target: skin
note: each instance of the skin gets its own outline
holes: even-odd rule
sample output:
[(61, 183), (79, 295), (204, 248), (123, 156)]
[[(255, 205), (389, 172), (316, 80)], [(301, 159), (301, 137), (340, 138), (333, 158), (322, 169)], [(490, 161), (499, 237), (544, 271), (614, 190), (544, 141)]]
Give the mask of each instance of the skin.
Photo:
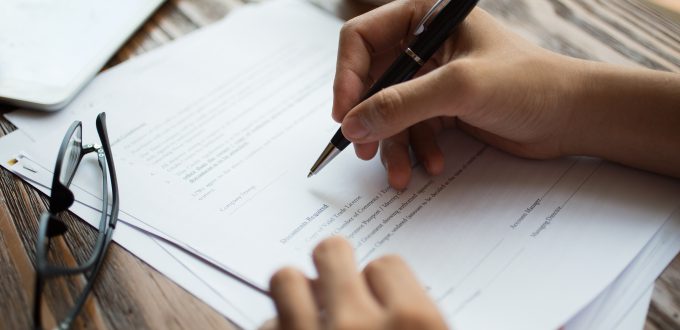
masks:
[[(629, 166), (680, 178), (680, 75), (671, 73), (580, 60), (554, 53), (531, 44), (503, 27), (484, 11), (477, 7), (443, 46), (412, 80), (387, 88), (360, 103), (361, 96), (405, 47), (419, 20), (430, 7), (433, 0), (398, 0), (349, 21), (342, 27), (334, 88), (333, 118), (342, 124), (343, 133), (352, 142), (359, 159), (371, 159), (379, 152), (391, 186), (403, 190), (411, 178), (410, 148), (429, 174), (438, 175), (445, 167), (441, 146), (436, 143), (436, 137), (441, 131), (456, 127), (486, 143), (521, 157), (544, 159), (575, 155), (595, 156)], [(310, 280), (297, 270), (286, 268), (275, 274), (271, 282), (271, 293), (280, 317), (266, 327), (289, 329), (339, 328), (360, 329), (402, 328), (440, 329), (445, 327), (442, 317), (403, 262), (398, 257), (384, 257), (371, 263), (360, 273), (356, 270), (350, 245), (340, 238), (332, 238), (321, 243), (314, 252), (314, 261), (318, 271), (318, 279)]]
[(385, 256), (371, 262), (360, 273), (357, 269), (352, 247), (347, 241), (339, 237), (332, 237), (321, 242), (313, 252), (313, 260), (318, 273), (318, 280), (309, 280), (299, 271), (292, 268), (282, 268), (270, 280), (270, 293), (277, 310), (278, 318), (262, 328), (275, 329), (383, 329), (446, 329), (446, 325), (436, 307), (402, 259), (396, 256)]
[(333, 118), (342, 124), (343, 133), (352, 142), (359, 159), (370, 159), (379, 151), (388, 174), (388, 181), (396, 189), (405, 189), (410, 178), (410, 163), (408, 152), (410, 146), (429, 174), (439, 174), (444, 166), (441, 150), (434, 139), (441, 130), (456, 126), (483, 141), (517, 156), (542, 159), (574, 155), (596, 156), (627, 165), (680, 178), (680, 74), (626, 67), (575, 59), (548, 51), (536, 46), (507, 30), (481, 9), (475, 9), (443, 47), (419, 72), (419, 77), (386, 89), (360, 103), (361, 95), (377, 78), (404, 47), (418, 20), (430, 6), (431, 1), (404, 1), (391, 3), (350, 21), (342, 28), (334, 88)]

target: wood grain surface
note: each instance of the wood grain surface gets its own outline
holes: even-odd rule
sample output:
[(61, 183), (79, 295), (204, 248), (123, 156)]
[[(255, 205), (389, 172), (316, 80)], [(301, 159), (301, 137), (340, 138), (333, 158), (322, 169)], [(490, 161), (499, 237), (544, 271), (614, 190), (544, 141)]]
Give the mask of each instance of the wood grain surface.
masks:
[[(655, 69), (680, 72), (680, 19), (643, 0), (482, 0), (480, 5), (510, 28), (543, 47), (573, 56), (628, 65), (640, 65)], [(119, 329), (230, 329), (236, 327), (207, 305), (190, 294), (117, 244), (113, 244), (107, 256), (92, 295), (75, 323), (74, 328)], [(26, 329), (31, 327), (31, 304), (34, 276), (35, 245), (38, 217), (46, 207), (46, 198), (3, 168), (0, 172), (0, 323), (0, 329)], [(111, 59), (105, 68), (114, 66), (130, 58), (151, 50), (221, 18), (237, 7), (252, 1), (232, 0), (171, 0), (163, 4)], [(645, 327), (649, 329), (680, 329), (680, 257), (676, 257), (674, 261), (657, 280)], [(64, 219), (72, 229), (69, 236), (55, 243), (58, 255), (66, 263), (74, 263), (86, 257), (77, 247), (96, 238), (95, 230), (80, 223), (76, 216), (69, 214)], [(82, 278), (76, 277), (57, 282), (57, 292), (45, 296), (45, 324), (52, 326), (82, 284)], [(316, 5), (346, 20), (372, 8), (364, 2), (348, 0), (312, 0)], [(2, 117), (0, 121), (0, 131), (5, 134), (16, 129)], [(10, 106), (0, 105), (1, 113), (13, 110)]]

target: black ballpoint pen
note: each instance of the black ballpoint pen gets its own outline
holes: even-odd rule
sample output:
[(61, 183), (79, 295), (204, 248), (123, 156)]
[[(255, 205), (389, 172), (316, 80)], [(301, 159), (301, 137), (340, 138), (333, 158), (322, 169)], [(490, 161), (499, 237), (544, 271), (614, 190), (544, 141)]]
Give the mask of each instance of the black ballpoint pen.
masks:
[[(457, 26), (462, 22), (476, 5), (479, 0), (450, 0), (439, 12), (431, 22), (427, 24), (428, 19), (443, 5), (447, 2), (446, 0), (438, 0), (422, 19), (415, 32), (416, 38), (409, 46), (391, 65), (386, 71), (363, 96), (362, 101), (368, 98), (383, 89), (410, 79), (421, 67), (440, 47), (446, 40)], [(338, 130), (312, 167), (309, 173), (308, 178), (316, 174), (336, 156), (351, 143), (342, 134), (341, 128)]]

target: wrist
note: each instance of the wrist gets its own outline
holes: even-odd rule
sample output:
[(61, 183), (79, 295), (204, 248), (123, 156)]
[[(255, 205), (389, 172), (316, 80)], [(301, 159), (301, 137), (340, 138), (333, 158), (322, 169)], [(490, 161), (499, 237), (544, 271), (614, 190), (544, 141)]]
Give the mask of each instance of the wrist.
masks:
[(557, 81), (557, 89), (553, 97), (554, 101), (553, 112), (558, 113), (557, 118), (559, 128), (556, 133), (556, 139), (559, 156), (592, 155), (591, 147), (588, 141), (593, 139), (593, 118), (589, 112), (589, 102), (593, 97), (592, 77), (597, 69), (590, 62), (561, 55), (557, 55), (553, 61), (553, 74)]
[(598, 65), (592, 62), (570, 58), (565, 58), (562, 67), (567, 68), (562, 74), (567, 82), (560, 107), (560, 111), (564, 111), (566, 119), (561, 138), (560, 150), (563, 156), (572, 156), (577, 155), (596, 156), (597, 152), (594, 148), (593, 142), (598, 140), (597, 131), (598, 122), (602, 122), (605, 118), (599, 118), (600, 113), (593, 108), (593, 99), (603, 98), (594, 79), (598, 74)]
[(572, 75), (573, 87), (568, 107), (568, 119), (563, 148), (563, 155), (582, 155), (598, 157), (636, 167), (664, 174), (679, 175), (680, 161), (677, 151), (680, 146), (680, 84), (680, 75), (671, 73), (639, 68), (633, 68), (582, 60), (575, 60), (575, 69)]

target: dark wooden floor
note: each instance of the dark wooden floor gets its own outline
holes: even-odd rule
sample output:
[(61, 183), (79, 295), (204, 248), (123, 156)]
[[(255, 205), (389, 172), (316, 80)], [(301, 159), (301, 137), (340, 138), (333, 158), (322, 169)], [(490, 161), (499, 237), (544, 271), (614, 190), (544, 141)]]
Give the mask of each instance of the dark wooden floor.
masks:
[[(482, 0), (480, 5), (514, 30), (542, 46), (574, 56), (624, 64), (637, 64), (661, 70), (680, 72), (680, 16), (667, 15), (643, 0)], [(234, 327), (214, 310), (120, 247), (114, 244), (107, 257), (93, 295), (76, 322), (75, 328), (113, 328), (118, 329), (157, 328), (226, 329)], [(31, 293), (33, 289), (35, 236), (38, 217), (45, 208), (46, 198), (3, 169), (0, 173), (0, 313), (0, 328), (25, 329), (30, 327)], [(161, 7), (109, 62), (108, 68), (224, 17), (232, 9), (249, 1), (235, 0), (170, 0)], [(680, 258), (676, 258), (657, 281), (646, 324), (646, 329), (680, 329)], [(78, 250), (70, 248), (82, 242), (95, 240), (95, 230), (77, 224), (78, 218), (70, 216), (65, 220), (77, 230), (68, 238), (56, 243), (64, 261), (73, 263), (85, 257)], [(81, 284), (82, 278), (59, 282), (60, 293), (46, 296), (47, 324), (55, 324), (52, 315), (62, 315), (63, 308)], [(353, 0), (313, 0), (321, 7), (345, 19), (370, 9), (368, 5)], [(15, 129), (4, 118), (0, 120), (0, 130), (5, 134)], [(0, 112), (12, 111), (11, 107), (0, 105)], [(665, 2), (673, 4), (673, 0), (653, 0), (661, 3)]]

